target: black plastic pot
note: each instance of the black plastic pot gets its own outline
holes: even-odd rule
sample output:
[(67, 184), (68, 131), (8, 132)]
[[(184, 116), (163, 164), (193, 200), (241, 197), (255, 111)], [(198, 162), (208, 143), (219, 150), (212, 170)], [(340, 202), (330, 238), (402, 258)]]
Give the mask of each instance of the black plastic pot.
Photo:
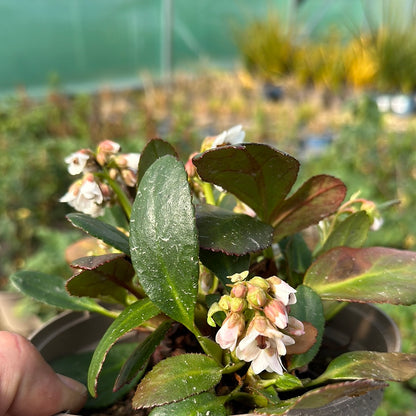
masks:
[[(322, 355), (335, 348), (340, 352), (365, 350), (383, 352), (399, 352), (401, 347), (401, 339), (399, 331), (394, 321), (378, 308), (372, 305), (366, 304), (352, 303), (339, 312), (333, 319), (328, 322), (325, 331), (321, 351)], [(325, 406), (313, 409), (292, 410), (287, 415), (292, 416), (372, 416), (381, 403), (383, 396), (383, 390), (374, 390), (360, 396), (354, 397), (346, 396), (332, 402)]]
[[(365, 350), (384, 352), (398, 352), (400, 348), (400, 336), (397, 326), (384, 312), (374, 306), (365, 304), (349, 304), (334, 317), (327, 325), (322, 348), (325, 353), (325, 348), (329, 350), (335, 345), (344, 351)], [(64, 355), (91, 350), (95, 347), (108, 327), (112, 320), (103, 316), (77, 312), (69, 312), (61, 315), (45, 325), (32, 336), (31, 340), (47, 361), (51, 361)], [(372, 416), (380, 404), (383, 396), (383, 390), (375, 390), (357, 397), (343, 397), (325, 406), (312, 409), (292, 410), (287, 415), (294, 416)]]

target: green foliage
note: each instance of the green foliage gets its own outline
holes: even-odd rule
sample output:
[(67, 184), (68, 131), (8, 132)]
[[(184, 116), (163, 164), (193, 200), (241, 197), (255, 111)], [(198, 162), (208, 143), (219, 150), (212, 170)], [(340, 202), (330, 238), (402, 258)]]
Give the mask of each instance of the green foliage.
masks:
[(416, 204), (416, 191), (413, 183), (415, 158), (414, 151), (414, 129), (410, 124), (408, 129), (404, 131), (390, 131), (387, 127), (383, 118), (374, 102), (370, 97), (365, 96), (352, 104), (350, 108), (351, 118), (342, 125), (334, 141), (323, 154), (305, 162), (302, 166), (301, 177), (307, 177), (323, 171), (331, 175), (343, 178), (348, 189), (360, 192), (361, 197), (377, 202), (384, 224), (378, 231), (370, 231), (366, 245), (382, 245), (414, 249), (416, 245), (416, 227), (410, 207)]
[(62, 160), (71, 150), (75, 139), (63, 138), (59, 140), (51, 138), (39, 139), (32, 136), (25, 137), (13, 136), (8, 133), (0, 133), (0, 164), (1, 170), (5, 173), (0, 184), (0, 209), (3, 214), (1, 221), (1, 244), (4, 260), (0, 268), (0, 275), (7, 275), (32, 254), (45, 240), (42, 236), (42, 232), (47, 233), (47, 227), (56, 226), (62, 223), (62, 217), (68, 209), (62, 205), (57, 203), (57, 198), (69, 184)]
[(179, 356), (167, 358), (156, 365), (145, 377), (140, 384), (133, 399), (133, 405), (137, 408), (143, 408), (158, 406), (168, 403), (176, 402), (202, 392), (207, 391), (216, 385), (221, 380), (221, 367), (211, 358), (201, 354), (184, 354)]
[(130, 246), (132, 261), (140, 280), (141, 284), (151, 300), (164, 312), (169, 316), (189, 328), (193, 326), (195, 300), (197, 293), (198, 269), (198, 240), (194, 217), (194, 209), (191, 200), (191, 196), (183, 166), (174, 157), (167, 155), (155, 161), (146, 172), (141, 181), (133, 207), (130, 230)]
[(142, 299), (144, 300), (139, 300), (125, 308), (121, 314), (116, 318), (107, 331), (96, 348), (93, 355), (88, 372), (88, 388), (92, 395), (95, 396), (97, 392), (98, 376), (102, 369), (103, 364), (111, 348), (119, 338), (133, 329), (139, 326), (159, 313), (159, 309), (148, 299)]

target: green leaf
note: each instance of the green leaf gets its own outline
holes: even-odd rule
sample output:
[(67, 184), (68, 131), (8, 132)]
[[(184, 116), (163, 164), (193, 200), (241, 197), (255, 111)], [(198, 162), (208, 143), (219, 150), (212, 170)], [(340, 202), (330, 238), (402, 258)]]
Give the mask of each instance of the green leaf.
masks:
[(303, 386), (302, 381), (297, 377), (296, 376), (289, 373), (283, 373), (283, 375), (277, 377), (275, 380), (274, 384), (278, 390), (279, 391), (285, 391), (292, 390), (298, 388), (302, 388)]
[(308, 385), (316, 385), (331, 380), (342, 379), (346, 380), (359, 379), (370, 379), (384, 381), (406, 381), (416, 376), (416, 354), (394, 353), (386, 353), (370, 351), (355, 351), (345, 353), (333, 359), (323, 374), (313, 381)]
[(198, 205), (196, 211), (196, 222), (199, 234), (199, 243), (201, 248), (233, 255), (242, 255), (260, 251), (271, 245), (273, 234), (273, 228), (257, 219), (243, 214), (237, 214), (231, 211), (211, 205)]
[(385, 388), (386, 384), (378, 381), (370, 380), (358, 380), (351, 382), (345, 382), (333, 384), (311, 390), (299, 397), (281, 401), (279, 404), (265, 408), (256, 409), (256, 414), (267, 415), (273, 416), (286, 414), (287, 410), (316, 409), (325, 406), (338, 399), (349, 397), (360, 396), (370, 391)]
[(158, 326), (158, 328), (148, 336), (147, 336), (145, 340), (138, 345), (130, 356), (126, 361), (121, 369), (114, 386), (114, 391), (116, 391), (123, 387), (126, 383), (130, 383), (132, 379), (135, 379), (140, 372), (144, 372), (149, 359), (158, 345), (160, 344), (173, 321), (167, 321)]
[(292, 315), (299, 320), (303, 322), (309, 322), (319, 331), (315, 343), (309, 350), (302, 354), (291, 356), (289, 370), (302, 367), (310, 362), (315, 356), (320, 348), (324, 331), (325, 323), (324, 313), (320, 296), (307, 286), (301, 285), (297, 287), (296, 299), (297, 297), (297, 302), (291, 306), (291, 310), (290, 315)]
[(85, 214), (79, 213), (72, 213), (67, 215), (68, 220), (76, 227), (82, 230), (88, 234), (103, 241), (105, 243), (130, 256), (129, 242), (127, 236), (115, 227), (100, 220)]
[(158, 159), (166, 155), (177, 157), (177, 153), (171, 144), (161, 139), (151, 139), (146, 145), (141, 154), (138, 169), (138, 174), (137, 185), (139, 185), (145, 173), (150, 166)]
[(275, 230), (275, 236), (277, 240), (300, 231), (316, 223), (336, 211), (339, 206), (345, 198), (346, 190), (344, 183), (340, 180), (331, 176), (325, 175), (319, 175), (311, 178), (307, 181), (289, 198), (280, 206), (274, 212), (271, 220)]
[(199, 354), (182, 354), (182, 355), (170, 357), (159, 362), (141, 381), (137, 389), (133, 399), (133, 407), (137, 409), (163, 405), (169, 403), (181, 400), (208, 390), (218, 384), (222, 376), (221, 367), (211, 358), (205, 355)]
[(320, 256), (311, 266), (305, 275), (304, 284), (312, 288), (325, 300), (334, 300), (401, 304), (408, 305), (416, 303), (416, 252), (379, 247), (359, 248), (337, 247)]
[(344, 246), (356, 248), (362, 247), (366, 240), (371, 223), (371, 219), (365, 211), (360, 211), (350, 215), (336, 226), (327, 239), (324, 245), (320, 251), (322, 253), (336, 247)]
[[(113, 387), (114, 381), (124, 362), (135, 347), (136, 343), (120, 343), (115, 345), (109, 353), (103, 367), (97, 387), (97, 397), (94, 399), (90, 394), (84, 407), (88, 409), (94, 409), (106, 407), (121, 399), (129, 391), (137, 384), (139, 378), (134, 378), (130, 383), (117, 392), (113, 392)], [(94, 351), (89, 351), (81, 353), (69, 355), (53, 361), (51, 365), (54, 370), (59, 373), (77, 380), (85, 385), (87, 382), (87, 376), (88, 368)]]
[(182, 401), (165, 405), (161, 407), (157, 407), (150, 412), (150, 416), (170, 416), (174, 415), (179, 416), (199, 416), (203, 415), (224, 416), (228, 414), (223, 404), (223, 400), (211, 393), (200, 393), (202, 394), (190, 397)]
[(103, 313), (107, 315), (107, 311), (92, 299), (84, 297), (73, 297), (65, 290), (65, 280), (58, 276), (50, 275), (41, 272), (29, 271), (18, 271), (11, 276), (10, 279), (14, 286), (22, 293), (44, 303), (64, 309), (79, 311), (85, 310), (93, 312)]
[(131, 330), (141, 325), (148, 320), (157, 315), (161, 311), (148, 299), (142, 299), (125, 308), (109, 327), (96, 348), (88, 372), (88, 388), (91, 394), (95, 397), (97, 385), (97, 380), (108, 352), (118, 339)]
[(233, 274), (241, 272), (249, 269), (250, 261), (250, 255), (240, 256), (235, 256), (227, 255), (221, 252), (213, 252), (208, 250), (200, 249), (200, 259), (203, 264), (215, 274), (224, 285), (230, 284), (231, 282), (228, 276), (232, 276)]
[(231, 146), (225, 146), (209, 150), (194, 157), (193, 162), (201, 178), (205, 181), (213, 183), (222, 187), (252, 208), (263, 221), (267, 223), (271, 222), (273, 212), (278, 208), (291, 189), (296, 180), (299, 168), (299, 162), (291, 156), (277, 150), (270, 146), (263, 144), (248, 143), (243, 145)]
[(69, 279), (66, 284), (66, 288), (71, 295), (76, 296), (86, 296), (94, 298), (106, 297), (110, 297), (119, 302), (124, 303), (127, 294), (127, 290), (130, 286), (135, 272), (130, 262), (126, 260), (124, 253), (114, 253), (98, 256), (91, 256), (78, 259), (70, 265), (72, 267), (80, 270)]
[(186, 173), (182, 164), (171, 156), (164, 156), (156, 161), (146, 172), (140, 184), (132, 212), (130, 230), (131, 254), (133, 264), (140, 282), (149, 298), (167, 315), (192, 330), (198, 282), (198, 253), (199, 247), (193, 206)]
[(300, 284), (302, 284), (304, 275), (307, 269), (312, 264), (312, 254), (301, 233), (297, 233), (286, 237), (278, 243), (285, 261), (280, 266), (281, 271), (287, 276), (287, 281), (292, 287), (296, 287)]

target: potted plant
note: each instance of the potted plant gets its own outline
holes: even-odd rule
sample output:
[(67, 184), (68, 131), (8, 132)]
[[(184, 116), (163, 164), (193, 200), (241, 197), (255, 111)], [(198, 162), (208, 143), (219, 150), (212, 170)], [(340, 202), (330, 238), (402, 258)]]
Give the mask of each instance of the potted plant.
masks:
[[(379, 226), (380, 219), (376, 204), (355, 195), (346, 201), (346, 187), (340, 179), (326, 175), (316, 175), (294, 189), (300, 163), (293, 157), (266, 144), (245, 143), (242, 127), (237, 126), (217, 136), (205, 138), (200, 153), (192, 155), (184, 166), (171, 145), (159, 139), (149, 141), (140, 156), (121, 154), (118, 144), (107, 141), (100, 144), (96, 152), (83, 150), (68, 157), (70, 173), (83, 175), (62, 199), (83, 213), (68, 214), (68, 220), (100, 242), (81, 242), (85, 255), (79, 256), (79, 245), (70, 249), (74, 274), (68, 281), (39, 272), (19, 271), (11, 277), (13, 284), (26, 294), (66, 309), (92, 311), (111, 318), (112, 322), (95, 349), (88, 372), (88, 387), (94, 397), (103, 364), (116, 343), (124, 336), (138, 331), (147, 335), (126, 361), (116, 381), (116, 389), (136, 379), (137, 387), (132, 400), (133, 409), (151, 409), (150, 415), (179, 414), (261, 414), (266, 415), (347, 414), (352, 399), (362, 407), (361, 415), (372, 414), (375, 408), (362, 403), (368, 397), (377, 405), (387, 380), (404, 381), (416, 375), (416, 356), (397, 352), (397, 347), (359, 344), (356, 348), (348, 348), (348, 343), (328, 334), (328, 328), (335, 332), (347, 324), (350, 313), (358, 326), (350, 325), (350, 335), (360, 337), (358, 321), (369, 317), (370, 303), (412, 304), (416, 302), (416, 252), (364, 246), (369, 228)], [(123, 218), (111, 224), (96, 218), (118, 207), (122, 207)]]

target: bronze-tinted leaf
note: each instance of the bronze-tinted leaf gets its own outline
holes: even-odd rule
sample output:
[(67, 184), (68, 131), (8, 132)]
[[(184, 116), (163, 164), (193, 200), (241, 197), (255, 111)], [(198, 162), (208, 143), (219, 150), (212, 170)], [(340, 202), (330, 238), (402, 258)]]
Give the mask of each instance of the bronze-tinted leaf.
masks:
[(313, 177), (306, 181), (296, 193), (287, 199), (283, 204), (273, 211), (271, 219), (275, 230), (274, 234), (277, 241), (288, 235), (301, 231), (309, 226), (317, 223), (324, 218), (335, 212), (345, 198), (346, 192), (345, 184), (340, 180), (334, 177), (326, 175), (321, 175)]
[(344, 398), (360, 396), (374, 390), (379, 390), (384, 388), (388, 385), (382, 382), (371, 380), (358, 380), (350, 382), (350, 381), (332, 384), (321, 387), (311, 390), (299, 397), (281, 401), (276, 405), (265, 408), (256, 409), (255, 414), (266, 416), (287, 415), (292, 410), (304, 410), (306, 415), (308, 410), (316, 409), (314, 415), (322, 407), (328, 405), (336, 400)]
[(378, 390), (386, 387), (387, 383), (371, 380), (357, 380), (357, 381), (338, 383), (329, 385), (312, 390), (300, 397), (292, 408), (293, 409), (314, 409), (329, 404), (335, 400), (346, 396), (349, 397), (355, 397), (363, 395), (372, 390)]
[(125, 254), (121, 253), (115, 253), (99, 256), (90, 256), (81, 258), (72, 263), (70, 266), (79, 270), (66, 282), (66, 288), (71, 295), (76, 296), (88, 296), (94, 298), (109, 296), (119, 302), (123, 303), (127, 293), (126, 289), (131, 289), (130, 283), (135, 273), (132, 264), (125, 258)]
[(307, 271), (304, 280), (304, 284), (312, 288), (325, 300), (341, 300), (345, 301), (386, 303), (410, 305), (416, 303), (416, 252), (379, 247), (361, 248), (338, 247), (320, 256), (310, 267)]
[(248, 143), (243, 145), (227, 146), (209, 150), (194, 157), (193, 162), (197, 169), (198, 173), (203, 180), (220, 186), (234, 195), (253, 209), (264, 222), (270, 223), (271, 215), (278, 208), (290, 191), (296, 180), (299, 168), (299, 162), (291, 156), (277, 150), (270, 146), (263, 144)]
[(295, 344), (290, 345), (286, 347), (287, 355), (298, 354), (302, 354), (307, 352), (315, 343), (318, 335), (318, 331), (313, 325), (308, 322), (303, 322), (304, 326), (305, 334), (299, 336), (289, 335), (295, 340)]
[(361, 379), (370, 379), (384, 381), (406, 381), (416, 376), (416, 354), (394, 353), (386, 353), (370, 351), (355, 351), (345, 353), (335, 358), (328, 366), (325, 372), (316, 379), (312, 381), (309, 385), (316, 385), (331, 380), (342, 379), (346, 380)]

